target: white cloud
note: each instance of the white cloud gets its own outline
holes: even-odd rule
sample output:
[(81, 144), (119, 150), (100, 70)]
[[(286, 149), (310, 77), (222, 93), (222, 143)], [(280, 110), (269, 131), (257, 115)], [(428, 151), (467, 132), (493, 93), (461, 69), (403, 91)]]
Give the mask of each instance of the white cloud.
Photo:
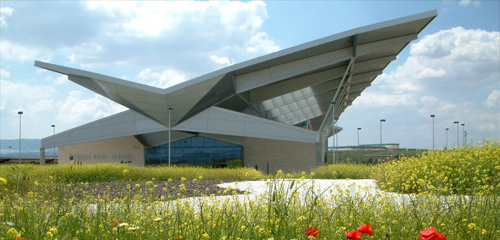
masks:
[(67, 82), (68, 78), (66, 75), (62, 75), (58, 77), (54, 80), (55, 85), (56, 84), (57, 85), (61, 85)]
[(498, 83), (500, 76), (498, 65), (500, 61), (500, 32), (489, 32), (482, 30), (467, 30), (461, 27), (457, 27), (425, 36), (418, 42), (411, 45), (410, 55), (405, 63), (390, 73), (380, 76), (379, 79), (384, 82), (386, 88), (400, 93), (411, 92), (426, 92), (428, 91), (440, 93), (445, 92), (461, 92), (480, 89), (481, 88), (490, 88)]
[(172, 69), (168, 69), (161, 72), (153, 72), (149, 67), (139, 73), (137, 77), (140, 81), (154, 87), (165, 88), (176, 85), (185, 81), (188, 80), (188, 75), (179, 71)]
[(274, 52), (280, 50), (280, 47), (275, 44), (273, 40), (271, 40), (267, 34), (263, 32), (258, 32), (250, 38), (247, 44), (247, 48), (248, 52), (253, 53), (269, 53)]
[(82, 44), (68, 48), (67, 48), (62, 51), (68, 52), (69, 56), (70, 57), (68, 57), (71, 63), (82, 62), (89, 62), (86, 64), (82, 64), (82, 66), (88, 67), (92, 66), (91, 62), (98, 59), (96, 59), (98, 55), (99, 54), (103, 52), (103, 48), (100, 44), (94, 43), (82, 43)]
[(30, 61), (34, 60), (39, 55), (40, 51), (39, 49), (17, 44), (6, 40), (0, 40), (0, 56), (1, 54), (3, 60), (11, 60)]
[(369, 107), (397, 106), (402, 105), (414, 105), (415, 103), (416, 96), (412, 94), (390, 94), (367, 91), (362, 93), (362, 95), (356, 99), (353, 103), (353, 105), (361, 105)]
[(432, 96), (424, 96), (420, 98), (420, 101), (424, 104), (433, 104), (438, 102), (438, 99), (436, 97)]
[(0, 94), (2, 97), (0, 108), (2, 110), (9, 106), (17, 105), (17, 107), (23, 107), (25, 104), (27, 108), (32, 102), (38, 101), (42, 99), (49, 99), (53, 97), (56, 93), (56, 89), (51, 86), (46, 86), (34, 85), (26, 83), (13, 82), (4, 80), (0, 80)]
[(464, 6), (469, 6), (471, 3), (475, 6), (473, 7), (478, 7), (482, 4), (481, 3), (480, 1), (464, 0), (460, 0), (459, 3), (459, 5)]
[(1, 8), (0, 9), (0, 26), (7, 26), (7, 24), (5, 20), (6, 18), (6, 16), (11, 16), (13, 14), (14, 10), (14, 9), (7, 7), (3, 7)]
[(9, 78), (10, 76), (10, 72), (4, 69), (0, 68), (0, 78), (2, 79)]
[(494, 89), (490, 95), (489, 95), (484, 103), (485, 106), (489, 108), (495, 108), (493, 107), (499, 108), (500, 106), (500, 90)]
[(97, 94), (91, 98), (83, 99), (81, 91), (71, 91), (60, 108), (55, 119), (64, 123), (77, 123), (91, 120), (95, 120), (120, 112), (126, 110), (126, 108), (107, 99)]
[(218, 64), (228, 66), (234, 64), (234, 61), (229, 59), (228, 57), (220, 57), (213, 55), (209, 57), (211, 58), (210, 59), (214, 62)]
[(449, 102), (447, 102), (446, 101), (441, 103), (437, 110), (437, 112), (444, 113), (448, 113), (453, 112), (457, 110), (457, 105)]
[(36, 114), (42, 112), (51, 111), (54, 109), (55, 101), (51, 99), (43, 99), (39, 101), (38, 101), (35, 103), (28, 106), (28, 112), (32, 114)]
[[(186, 1), (168, 1), (164, 2), (154, 1), (118, 3), (110, 1), (91, 1), (85, 3), (90, 14), (103, 12), (112, 17), (98, 27), (99, 31), (95, 37), (77, 45), (70, 45), (65, 50), (71, 62), (85, 66), (107, 65), (121, 63), (143, 67), (160, 67), (174, 69), (196, 75), (201, 75), (227, 65), (246, 60), (276, 51), (280, 48), (269, 35), (261, 30), (264, 22), (268, 18), (266, 4), (260, 1), (243, 2), (221, 1), (194, 2)], [(221, 59), (214, 59), (209, 56), (215, 56)]]

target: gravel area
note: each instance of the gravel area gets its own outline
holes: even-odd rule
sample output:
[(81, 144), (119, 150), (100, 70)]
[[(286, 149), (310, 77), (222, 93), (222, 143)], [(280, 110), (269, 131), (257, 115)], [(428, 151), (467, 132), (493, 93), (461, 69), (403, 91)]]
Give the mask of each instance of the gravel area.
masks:
[[(234, 181), (207, 180), (200, 180), (196, 181), (159, 181), (118, 182), (90, 183), (86, 184), (80, 183), (72, 185), (66, 188), (65, 195), (67, 197), (75, 197), (78, 199), (84, 199), (90, 196), (94, 198), (99, 198), (111, 200), (117, 198), (122, 198), (128, 195), (131, 196), (141, 193), (141, 195), (146, 196), (145, 192), (156, 200), (162, 200), (162, 195), (164, 200), (190, 197), (209, 196), (213, 194), (216, 196), (229, 195), (233, 193), (233, 191), (224, 193), (225, 188), (222, 188), (217, 185), (221, 184), (230, 183)], [(244, 193), (243, 191), (235, 189), (234, 191), (239, 194)], [(184, 187), (180, 187), (182, 183)]]

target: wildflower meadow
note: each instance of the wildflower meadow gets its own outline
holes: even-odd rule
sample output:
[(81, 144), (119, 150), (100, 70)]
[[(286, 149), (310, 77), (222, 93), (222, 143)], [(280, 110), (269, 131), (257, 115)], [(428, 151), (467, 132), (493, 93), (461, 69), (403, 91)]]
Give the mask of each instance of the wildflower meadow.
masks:
[[(447, 151), (429, 151), (418, 157), (406, 158), (377, 165), (342, 165), (321, 167), (307, 173), (265, 175), (251, 168), (229, 169), (214, 169), (187, 167), (147, 167), (141, 168), (123, 165), (72, 165), (50, 166), (18, 165), (0, 166), (0, 239), (236, 239), (431, 239), (500, 239), (500, 140)], [(231, 188), (219, 189), (206, 185), (207, 181), (264, 181), (267, 187), (264, 193), (256, 194)], [(323, 188), (316, 185), (316, 178), (374, 178), (379, 187), (373, 188), (358, 186), (353, 179), (347, 187), (331, 186)], [(101, 186), (97, 193), (93, 183)]]

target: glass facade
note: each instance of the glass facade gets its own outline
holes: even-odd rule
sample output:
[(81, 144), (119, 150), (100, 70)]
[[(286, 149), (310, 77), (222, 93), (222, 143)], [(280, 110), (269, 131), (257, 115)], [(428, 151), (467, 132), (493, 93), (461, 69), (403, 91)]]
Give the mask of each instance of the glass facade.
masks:
[[(203, 137), (192, 137), (171, 143), (171, 164), (180, 165), (200, 165), (207, 166), (224, 167), (237, 165), (241, 166), (242, 152), (242, 147), (238, 145)], [(157, 147), (145, 149), (145, 153), (146, 165), (168, 165), (168, 143)]]

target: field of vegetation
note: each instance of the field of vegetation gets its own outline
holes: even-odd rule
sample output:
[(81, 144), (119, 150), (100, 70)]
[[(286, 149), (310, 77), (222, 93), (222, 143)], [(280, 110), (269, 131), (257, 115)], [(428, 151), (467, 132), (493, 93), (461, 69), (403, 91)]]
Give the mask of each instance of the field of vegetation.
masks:
[[(449, 239), (500, 239), (500, 140), (449, 151), (432, 151), (424, 153), (421, 157), (410, 157), (374, 166), (347, 164), (331, 165), (314, 169), (311, 173), (277, 174), (269, 176), (250, 168), (228, 169), (215, 169), (184, 167), (135, 167), (123, 165), (66, 165), (56, 166), (10, 165), (0, 166), (0, 239), (225, 239), (419, 239), (422, 234), (434, 234), (432, 227), (436, 229), (436, 239), (443, 239), (439, 233)], [(312, 178), (325, 179), (354, 179), (373, 178), (384, 192), (369, 193), (369, 188), (354, 192), (355, 185), (341, 189), (321, 191), (313, 185), (303, 194), (298, 190)], [(218, 189), (214, 183), (225, 181), (265, 180), (269, 189), (263, 194), (256, 196), (231, 189)], [(293, 183), (283, 187), (284, 180)]]

